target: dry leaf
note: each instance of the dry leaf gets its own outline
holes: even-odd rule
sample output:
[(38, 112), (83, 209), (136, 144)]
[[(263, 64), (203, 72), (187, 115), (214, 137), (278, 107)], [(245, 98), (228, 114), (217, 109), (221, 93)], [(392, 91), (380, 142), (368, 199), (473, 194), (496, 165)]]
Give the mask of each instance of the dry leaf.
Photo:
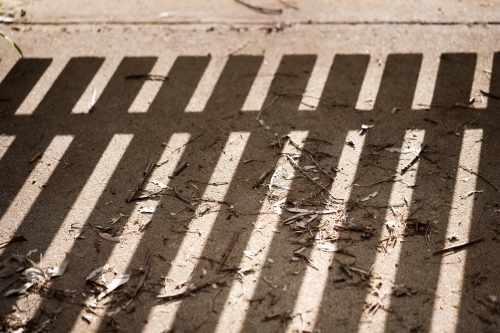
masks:
[(108, 233), (99, 233), (100, 237), (105, 240), (112, 242), (119, 243), (121, 242), (121, 237), (119, 236), (113, 236)]
[(48, 269), (46, 273), (46, 274), (48, 277), (48, 278), (60, 276), (64, 273), (66, 269), (69, 262), (69, 258), (66, 254), (66, 256), (64, 260), (61, 264), (60, 266)]
[(113, 279), (113, 280), (110, 284), (106, 286), (106, 290), (99, 294), (96, 300), (100, 300), (106, 296), (106, 295), (122, 285), (128, 282), (130, 278), (130, 275), (126, 274), (126, 275), (119, 276)]
[(379, 191), (379, 190), (376, 191), (363, 198), (358, 200), (360, 202), (364, 202), (370, 200), (378, 195)]
[(144, 208), (140, 208), (139, 211), (141, 213), (154, 213), (156, 209), (156, 207), (142, 207)]

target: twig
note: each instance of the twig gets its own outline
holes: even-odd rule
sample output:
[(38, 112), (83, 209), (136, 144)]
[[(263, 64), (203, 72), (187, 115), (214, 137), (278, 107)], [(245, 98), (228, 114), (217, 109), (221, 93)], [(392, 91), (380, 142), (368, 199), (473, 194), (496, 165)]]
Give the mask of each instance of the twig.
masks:
[(251, 4), (245, 2), (241, 0), (234, 0), (237, 2), (249, 8), (264, 14), (282, 14), (282, 9), (264, 8), (266, 7), (255, 6)]
[(18, 242), (28, 241), (25, 237), (21, 235), (22, 236), (16, 236), (11, 239), (8, 241), (7, 241), (0, 243), (0, 249), (1, 249), (11, 244)]
[(179, 194), (175, 185), (172, 187), (174, 188), (174, 192), (175, 196), (186, 203), (191, 204), (191, 203), (192, 202), (187, 199), (183, 197)]
[(433, 252), (433, 255), (439, 254), (445, 252), (462, 248), (482, 241), (485, 239), (485, 235), (481, 237), (477, 238), (470, 241), (454, 245), (450, 246), (444, 248)]
[(168, 300), (168, 301), (176, 299), (180, 299), (189, 296), (193, 293), (195, 293), (208, 287), (217, 282), (208, 282), (201, 285), (187, 290), (183, 292), (171, 295), (159, 295), (158, 294), (157, 299)]
[(416, 163), (424, 149), (425, 149), (426, 145), (427, 144), (424, 144), (413, 158), (406, 166), (401, 169), (401, 173), (402, 175), (404, 174)]
[(487, 183), (492, 187), (498, 192), (500, 192), (500, 188), (499, 190), (493, 183), (488, 180), (483, 176), (477, 172), (474, 171), (468, 168), (461, 165), (460, 164), (460, 168), (473, 174), (480, 178)]
[(207, 318), (192, 330), (191, 333), (194, 333), (210, 319), (211, 315), (214, 311), (214, 308), (213, 310), (215, 300), (222, 290), (223, 289), (219, 289), (213, 298), (212, 298), (210, 307), (208, 316), (207, 317)]
[(142, 186), (144, 182), (154, 167), (155, 165), (153, 162), (153, 160), (151, 160), (144, 171), (143, 172), (141, 178), (140, 178), (136, 188), (131, 195), (127, 201), (128, 202), (135, 200), (136, 200), (135, 196)]
[(297, 10), (299, 10), (299, 8), (298, 7), (293, 5), (289, 3), (284, 1), (285, 0), (277, 0), (281, 3), (287, 7)]
[(246, 41), (245, 43), (241, 45), (236, 49), (228, 54), (228, 56), (231, 56), (242, 50), (251, 43), (249, 42), (251, 41)]
[(137, 74), (129, 75), (124, 78), (127, 80), (137, 80), (141, 79), (153, 81), (164, 81), (170, 79), (166, 76), (151, 74), (147, 73), (149, 74)]
[(178, 175), (188, 166), (188, 162), (186, 161), (185, 161), (179, 165), (173, 172), (173, 176), (177, 176)]
[(303, 151), (315, 156), (320, 155), (329, 156), (327, 157), (331, 157), (333, 156), (327, 153), (321, 152), (315, 153), (303, 147), (301, 147), (290, 139), (290, 144), (291, 144), (297, 149), (301, 151)]
[(252, 188), (256, 188), (271, 174), (274, 170), (274, 168), (269, 168), (271, 169), (266, 170), (258, 179), (253, 185)]
[(388, 182), (392, 180), (397, 176), (395, 175), (393, 175), (379, 181), (377, 181), (368, 185), (361, 185), (353, 184), (353, 186), (362, 187), (370, 187), (377, 184), (385, 182)]
[(301, 253), (294, 253), (294, 256), (300, 258), (304, 260), (313, 268), (317, 270), (319, 270), (312, 262), (309, 258)]
[(145, 262), (143, 266), (143, 270), (141, 273), (136, 289), (134, 293), (134, 297), (138, 292), (143, 285), (148, 272), (150, 266), (149, 262), (150, 256), (150, 252), (148, 251), (146, 255), (146, 257)]
[(493, 94), (489, 92), (486, 92), (482, 90), (480, 90), (480, 93), (484, 95), (485, 96), (498, 100), (500, 100), (500, 96)]
[(180, 146), (173, 150), (173, 152), (177, 151), (189, 144), (193, 142), (205, 134), (203, 133), (200, 134), (193, 138), (189, 140), (184, 144)]
[(317, 166), (320, 171), (332, 180), (334, 180), (334, 177), (333, 177), (324, 170), (321, 167), (313, 158), (312, 155), (309, 155), (308, 159)]
[(301, 173), (318, 186), (320, 187), (329, 194), (332, 198), (333, 199), (337, 201), (342, 199), (339, 199), (333, 196), (333, 195), (327, 188), (310, 177), (288, 154), (286, 156), (294, 167), (298, 169)]
[(223, 256), (222, 260), (219, 265), (218, 267), (218, 271), (222, 270), (221, 269), (228, 257), (236, 242), (240, 232), (241, 231), (237, 230), (233, 233), (233, 236), (230, 243), (226, 249)]

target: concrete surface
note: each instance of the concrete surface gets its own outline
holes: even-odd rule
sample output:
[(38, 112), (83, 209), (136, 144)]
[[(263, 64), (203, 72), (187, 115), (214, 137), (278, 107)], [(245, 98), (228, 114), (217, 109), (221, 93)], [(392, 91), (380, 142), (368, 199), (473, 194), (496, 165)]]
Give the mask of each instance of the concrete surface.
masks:
[[(285, 8), (280, 16), (263, 15), (231, 1), (203, 3), (98, 2), (90, 6), (83, 2), (35, 1), (26, 3), (26, 16), (0, 28), (21, 46), (26, 58), (22, 77), (9, 79), (23, 67), (11, 45), (0, 42), (0, 244), (21, 235), (29, 240), (0, 248), (1, 261), (37, 248), (30, 264), (44, 269), (58, 265), (68, 256), (67, 272), (21, 295), (4, 297), (6, 290), (23, 285), (14, 275), (0, 280), (3, 330), (47, 331), (206, 332), (445, 332), (498, 331), (499, 324), (498, 204), (500, 180), (497, 170), (500, 49), (497, 2), (442, 1), (422, 2), (294, 2), (299, 11), (277, 2), (260, 2), (262, 6)], [(158, 162), (143, 188), (159, 193), (151, 199), (126, 203), (149, 161)], [(284, 223), (293, 207), (331, 211), (309, 222)], [(123, 273), (132, 275), (126, 284), (98, 301), (99, 288)], [(459, 251), (433, 255), (434, 250), (480, 238), (484, 239)], [(208, 287), (179, 300), (158, 300), (156, 295), (171, 295), (201, 286)], [(278, 170), (270, 191), (268, 178), (254, 190), (254, 182), (270, 167)], [(107, 264), (111, 266), (90, 285), (84, 279), (94, 270)], [(119, 244), (103, 240), (98, 234), (104, 232), (122, 237)], [(125, 79), (128, 75), (149, 74), (163, 80)], [(293, 167), (286, 155), (294, 156), (309, 178)], [(160, 181), (177, 190), (164, 190), (150, 181)], [(176, 176), (174, 170), (186, 160), (190, 165)], [(425, 143), (421, 156), (404, 170)], [(222, 271), (217, 268), (225, 253), (227, 257)], [(175, 13), (159, 20), (158, 12)], [(375, 125), (361, 133), (362, 125)], [(284, 210), (276, 215), (276, 203)], [(316, 161), (328, 176), (313, 165)]]

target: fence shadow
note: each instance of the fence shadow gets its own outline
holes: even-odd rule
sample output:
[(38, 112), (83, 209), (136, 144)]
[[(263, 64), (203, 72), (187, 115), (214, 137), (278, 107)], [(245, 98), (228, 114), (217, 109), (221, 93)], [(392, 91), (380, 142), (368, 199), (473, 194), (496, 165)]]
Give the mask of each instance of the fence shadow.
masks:
[[(283, 146), (269, 144), (290, 131), (308, 131), (308, 139), (320, 139), (329, 144), (298, 143), (307, 150), (297, 151), (301, 167), (312, 164), (307, 155), (321, 150), (324, 154), (318, 161), (335, 181), (335, 169), (349, 140), (348, 131), (360, 130), (363, 123), (376, 125), (367, 131), (354, 178), (358, 184), (373, 184), (397, 173), (400, 155), (383, 151), (388, 147), (403, 148), (408, 130), (424, 130), (427, 148), (420, 159), (411, 201), (397, 194), (403, 183), (383, 182), (374, 186), (353, 186), (346, 207), (347, 219), (365, 230), (371, 230), (368, 236), (352, 230), (340, 231), (336, 245), (355, 255), (355, 267), (369, 270), (381, 256), (379, 251), (386, 226), (384, 217), (395, 197), (413, 213), (406, 226), (393, 282), (418, 291), (410, 297), (394, 297), (388, 281), (350, 279), (343, 267), (343, 254), (331, 256), (329, 265), (316, 274), (327, 275), (315, 322), (303, 323), (307, 329), (327, 331), (334, 325), (343, 331), (357, 331), (365, 320), (370, 297), (384, 288), (389, 292), (382, 306), (387, 313), (385, 331), (430, 331), (436, 300), (435, 292), (443, 265), (453, 265), (453, 260), (432, 255), (432, 251), (445, 245), (455, 187), (461, 180), (456, 178), (461, 150), (464, 128), (484, 130), (478, 173), (491, 183), (478, 178), (477, 188), (484, 191), (474, 200), (470, 236), (485, 235), (486, 241), (467, 250), (457, 330), (488, 329), (498, 324), (489, 295), (495, 295), (498, 278), (495, 273), (498, 268), (491, 243), (496, 243), (498, 227), (495, 219), (496, 192), (491, 184), (498, 184), (496, 149), (497, 106), (492, 99), (485, 110), (473, 110), (457, 106), (469, 103), (476, 62), (476, 54), (443, 54), (430, 110), (411, 110), (422, 59), (422, 54), (392, 54), (388, 56), (373, 112), (359, 112), (355, 108), (370, 56), (353, 54), (335, 56), (318, 105), (315, 111), (298, 111), (316, 60), (316, 55), (285, 55), (281, 61), (261, 110), (240, 112), (264, 59), (260, 56), (230, 56), (203, 112), (184, 112), (210, 61), (210, 57), (178, 56), (146, 113), (127, 113), (146, 80), (125, 77), (150, 72), (157, 59), (153, 57), (124, 57), (89, 114), (70, 113), (102, 65), (104, 58), (71, 58), (31, 116), (14, 115), (50, 64), (52, 59), (25, 59), (26, 73), (16, 80), (5, 79), (0, 85), (0, 135), (16, 136), (0, 161), (0, 169), (5, 176), (0, 178), (0, 216), (6, 216), (22, 187), (44, 186), (20, 221), (1, 221), (17, 226), (15, 235), (24, 235), (30, 241), (6, 246), (1, 258), (35, 249), (43, 254), (49, 248), (68, 243), (69, 271), (51, 284), (54, 288), (37, 303), (38, 322), (63, 308), (52, 330), (69, 331), (81, 322), (81, 302), (90, 300), (88, 287), (82, 287), (86, 276), (114, 256), (133, 277), (125, 289), (132, 293), (139, 280), (146, 255), (151, 257), (145, 285), (129, 309), (111, 319), (105, 316), (96, 329), (104, 331), (118, 326), (125, 331), (143, 331), (155, 306), (159, 304), (155, 298), (165, 287), (161, 284), (172, 269), (183, 242), (193, 230), (187, 229), (204, 214), (214, 214), (213, 228), (199, 238), (207, 241), (182, 287), (214, 280), (224, 281), (221, 291), (214, 290), (176, 301), (175, 313), (169, 327), (153, 326), (178, 332), (229, 330), (218, 326), (225, 304), (232, 304), (231, 287), (241, 282), (234, 271), (220, 272), (204, 258), (220, 259), (235, 231), (240, 235), (227, 260), (228, 267), (239, 266), (259, 218), (265, 193), (250, 186), (264, 171), (279, 162)], [(255, 268), (265, 272), (250, 283), (254, 291), (240, 299), (247, 304), (244, 318), (234, 318), (243, 332), (275, 332), (301, 317), (293, 312), (305, 280), (307, 262), (290, 262), (301, 238), (279, 223), (280, 233), (274, 233), (266, 256), (276, 263)], [(125, 203), (149, 161), (157, 161), (175, 133), (187, 133), (192, 138), (182, 148), (177, 165), (189, 160), (189, 167), (177, 176), (162, 175), (179, 195), (170, 192), (138, 203)], [(218, 162), (227, 152), (231, 132), (249, 133), (239, 161), (222, 200), (205, 197)], [(38, 162), (27, 163), (36, 152), (44, 152), (56, 136), (71, 135), (72, 140), (45, 185), (26, 182)], [(111, 176), (84, 196), (95, 199), (93, 207), (82, 206), (82, 212), (73, 212), (101, 160), (119, 133), (133, 136), (114, 166), (108, 166)], [(329, 195), (307, 179), (295, 176), (286, 199), (288, 204), (313, 197), (315, 209), (326, 208)], [(120, 253), (121, 244), (98, 241), (102, 225), (106, 231), (138, 239), (132, 253)], [(138, 208), (151, 203), (158, 208), (139, 232), (127, 234), (128, 228), (146, 218), (135, 218)], [(26, 296), (3, 298), (0, 307), (4, 324), (16, 303), (27, 301)], [(495, 53), (490, 93), (499, 95), (500, 55)], [(428, 233), (411, 227), (416, 221), (430, 229), (434, 248), (426, 240)], [(71, 303), (54, 290), (77, 290)], [(83, 239), (75, 239), (68, 229), (81, 227)], [(276, 289), (264, 277), (288, 286), (286, 290)], [(358, 200), (377, 190), (377, 196), (365, 204)], [(330, 186), (331, 178), (319, 173), (319, 183)], [(254, 120), (259, 113), (271, 130)], [(112, 225), (109, 221), (121, 214), (125, 217)], [(112, 306), (123, 294), (110, 296)], [(21, 65), (17, 63), (9, 73), (17, 73)], [(308, 258), (313, 250), (309, 246), (304, 253)]]

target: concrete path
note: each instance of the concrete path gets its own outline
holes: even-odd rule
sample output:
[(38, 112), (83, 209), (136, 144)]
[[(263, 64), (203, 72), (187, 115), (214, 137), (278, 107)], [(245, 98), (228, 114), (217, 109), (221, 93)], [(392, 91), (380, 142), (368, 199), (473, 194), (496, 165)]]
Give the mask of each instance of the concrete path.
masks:
[[(281, 14), (265, 14), (233, 1), (193, 2), (66, 2), (32, 1), (17, 7), (13, 23), (0, 26), (24, 50), (24, 62), (7, 42), (0, 42), (0, 277), (2, 326), (6, 330), (69, 332), (122, 330), (128, 332), (441, 332), (497, 331), (499, 326), (498, 226), (500, 177), (498, 173), (500, 82), (499, 2), (456, 1), (410, 2), (246, 1), (256, 6), (282, 10)], [(24, 284), (23, 270), (31, 265), (45, 270), (59, 265), (67, 258), (68, 267), (60, 277), (39, 276), (27, 292), (4, 297), (5, 293)], [(108, 295), (100, 294), (117, 276), (129, 280)], [(128, 202), (143, 177), (142, 189)], [(439, 250), (464, 244), (455, 251)], [(89, 281), (85, 277), (103, 266)], [(14, 77), (24, 67), (23, 76)]]

